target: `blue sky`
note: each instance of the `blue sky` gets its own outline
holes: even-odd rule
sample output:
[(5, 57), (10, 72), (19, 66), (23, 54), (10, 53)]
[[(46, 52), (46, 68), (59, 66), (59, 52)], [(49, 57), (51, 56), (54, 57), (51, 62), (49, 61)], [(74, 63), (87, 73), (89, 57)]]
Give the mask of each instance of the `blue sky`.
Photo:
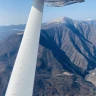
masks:
[[(43, 21), (41, 22), (45, 22), (50, 21), (57, 18), (67, 17), (78, 20), (79, 18), (79, 20), (84, 19), (96, 19), (96, 0), (86, 0), (86, 1), (87, 2), (81, 3), (70, 5), (63, 7), (48, 7), (47, 8), (46, 3), (44, 8)], [(32, 0), (0, 0), (0, 25), (4, 25), (19, 24), (24, 24), (28, 21), (27, 20), (32, 4)]]

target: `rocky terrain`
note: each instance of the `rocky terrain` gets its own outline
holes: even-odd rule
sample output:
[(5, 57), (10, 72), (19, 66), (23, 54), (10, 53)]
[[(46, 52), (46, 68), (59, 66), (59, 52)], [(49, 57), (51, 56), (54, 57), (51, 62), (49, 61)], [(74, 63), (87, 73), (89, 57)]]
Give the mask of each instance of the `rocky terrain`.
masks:
[[(42, 28), (40, 37), (40, 41), (38, 54), (37, 65), (35, 82), (34, 89), (34, 95), (32, 96), (96, 96), (96, 84), (95, 80), (96, 76), (96, 29), (96, 20), (87, 20), (79, 21), (70, 19), (70, 18), (65, 17), (54, 21), (42, 24)], [(16, 26), (15, 25), (11, 26), (7, 26), (8, 30), (3, 26), (4, 27), (0, 27), (0, 33), (2, 38), (0, 40), (0, 96), (4, 96), (8, 82), (14, 63), (19, 47), (23, 34), (23, 32), (25, 25), (20, 25)], [(2, 36), (2, 32), (6, 32), (6, 36)]]

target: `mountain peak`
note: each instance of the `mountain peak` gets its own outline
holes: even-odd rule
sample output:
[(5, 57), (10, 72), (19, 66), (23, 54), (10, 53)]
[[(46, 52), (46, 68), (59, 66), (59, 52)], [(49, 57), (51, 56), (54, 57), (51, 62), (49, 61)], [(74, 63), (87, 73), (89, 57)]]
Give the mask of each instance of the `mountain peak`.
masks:
[(58, 18), (60, 19), (56, 19), (49, 22), (50, 23), (56, 23), (57, 22), (58, 23), (63, 22), (63, 18)]
[(55, 25), (66, 23), (66, 24), (70, 24), (75, 25), (73, 24), (78, 25), (76, 24), (81, 23), (86, 24), (84, 23), (89, 24), (96, 25), (96, 19), (90, 19), (80, 20), (76, 20), (66, 17), (61, 17), (63, 18), (56, 19), (46, 23), (47, 25), (52, 24), (57, 24)]
[(66, 23), (66, 21), (68, 21), (73, 20), (67, 17), (63, 17), (61, 18), (60, 18), (53, 20), (49, 22), (48, 23), (48, 24), (53, 23)]

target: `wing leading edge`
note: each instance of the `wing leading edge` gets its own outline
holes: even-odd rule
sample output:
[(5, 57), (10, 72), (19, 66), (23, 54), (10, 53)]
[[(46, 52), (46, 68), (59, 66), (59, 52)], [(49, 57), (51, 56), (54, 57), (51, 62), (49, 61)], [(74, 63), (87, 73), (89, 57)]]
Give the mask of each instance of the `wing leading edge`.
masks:
[(59, 7), (60, 7), (72, 4), (76, 3), (80, 3), (85, 1), (83, 0), (46, 0), (44, 1), (48, 3), (48, 6)]

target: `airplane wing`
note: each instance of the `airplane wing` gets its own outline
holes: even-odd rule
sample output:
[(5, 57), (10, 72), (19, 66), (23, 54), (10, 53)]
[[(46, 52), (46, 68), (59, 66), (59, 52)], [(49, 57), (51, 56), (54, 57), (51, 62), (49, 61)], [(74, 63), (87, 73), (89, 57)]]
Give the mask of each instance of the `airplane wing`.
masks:
[(44, 1), (48, 3), (48, 7), (49, 6), (59, 7), (69, 5), (71, 4), (84, 2), (84, 0), (46, 0)]

